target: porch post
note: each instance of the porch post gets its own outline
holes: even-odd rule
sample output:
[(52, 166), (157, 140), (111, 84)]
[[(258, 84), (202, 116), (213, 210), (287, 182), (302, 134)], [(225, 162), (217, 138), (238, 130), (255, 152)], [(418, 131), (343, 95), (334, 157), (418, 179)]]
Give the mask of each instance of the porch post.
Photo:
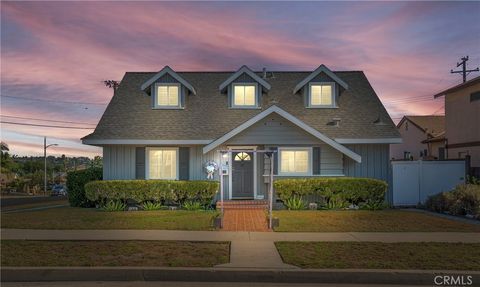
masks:
[(274, 158), (273, 151), (270, 156), (271, 156), (270, 163), (271, 163), (270, 168), (270, 177), (269, 196), (269, 228), (272, 229), (272, 218), (273, 200), (273, 174)]
[(221, 206), (221, 228), (223, 228), (223, 224), (224, 206), (224, 183), (223, 176), (224, 178), (223, 171), (223, 153), (224, 152), (220, 151), (220, 166), (219, 170), (220, 182), (220, 188)]

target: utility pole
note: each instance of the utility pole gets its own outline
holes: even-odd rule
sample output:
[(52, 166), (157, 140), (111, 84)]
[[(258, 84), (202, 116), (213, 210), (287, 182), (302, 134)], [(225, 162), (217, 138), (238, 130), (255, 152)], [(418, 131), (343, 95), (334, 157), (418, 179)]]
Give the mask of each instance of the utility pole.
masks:
[(47, 145), (46, 142), (46, 137), (44, 137), (44, 196), (46, 196), (47, 192), (47, 160), (46, 151), (48, 147), (54, 146), (58, 146), (58, 144), (53, 144)]
[(478, 66), (476, 69), (469, 70), (468, 71), (466, 66), (467, 64), (468, 59), (469, 61), (469, 57), (467, 56), (461, 58), (461, 62), (457, 62), (457, 67), (462, 66), (462, 70), (460, 71), (454, 71), (452, 68), (451, 72), (452, 74), (455, 73), (462, 73), (463, 77), (463, 83), (465, 83), (467, 74), (471, 72), (478, 72), (479, 70)]

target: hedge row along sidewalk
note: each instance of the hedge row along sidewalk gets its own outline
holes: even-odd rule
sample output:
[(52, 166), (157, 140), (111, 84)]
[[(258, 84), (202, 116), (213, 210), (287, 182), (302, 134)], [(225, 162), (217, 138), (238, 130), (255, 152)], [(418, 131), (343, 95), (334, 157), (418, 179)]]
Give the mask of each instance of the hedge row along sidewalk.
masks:
[(331, 177), (329, 178), (309, 178), (281, 179), (274, 181), (274, 187), (278, 197), (284, 202), (294, 198), (307, 198), (310, 200), (319, 202), (321, 205), (339, 208), (347, 207), (352, 204), (360, 206), (368, 206), (372, 209), (380, 209), (384, 202), (385, 196), (388, 186), (386, 182), (377, 179), (363, 178)]
[(85, 192), (88, 199), (93, 202), (103, 202), (111, 200), (118, 200), (120, 201), (133, 200), (138, 203), (147, 202), (157, 202), (163, 204), (181, 204), (187, 201), (198, 202), (205, 206), (211, 203), (215, 195), (219, 189), (219, 183), (215, 181), (205, 181), (197, 180), (187, 181), (165, 180), (106, 180), (104, 181), (96, 181), (90, 182), (85, 185)]

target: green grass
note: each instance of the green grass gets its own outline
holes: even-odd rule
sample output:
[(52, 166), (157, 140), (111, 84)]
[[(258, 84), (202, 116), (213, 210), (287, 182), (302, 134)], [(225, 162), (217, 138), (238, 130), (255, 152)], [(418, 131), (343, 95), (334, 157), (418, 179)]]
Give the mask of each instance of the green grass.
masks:
[(283, 211), (274, 211), (274, 216), (280, 218), (280, 226), (274, 231), (299, 232), (480, 232), (480, 225), (470, 224), (412, 211), (396, 210), (368, 211), (364, 210), (348, 211)]
[(180, 267), (208, 267), (229, 262), (229, 242), (197, 242), (175, 241), (37, 241), (3, 240), (1, 244), (2, 249), (1, 266), (157, 266)]
[(480, 270), (480, 244), (450, 243), (390, 243), (368, 242), (277, 242), (276, 246), (284, 262), (304, 268), (326, 268), (349, 269), (353, 268), (366, 269), (412, 269), (435, 270)]
[(96, 209), (76, 208), (66, 207), (43, 210), (22, 212), (7, 214), (2, 214), (1, 227), (6, 228), (33, 229), (153, 229), (176, 230), (211, 230), (211, 220), (215, 213), (208, 211), (188, 211), (178, 210), (172, 211), (168, 210), (150, 211), (112, 212), (106, 212)]

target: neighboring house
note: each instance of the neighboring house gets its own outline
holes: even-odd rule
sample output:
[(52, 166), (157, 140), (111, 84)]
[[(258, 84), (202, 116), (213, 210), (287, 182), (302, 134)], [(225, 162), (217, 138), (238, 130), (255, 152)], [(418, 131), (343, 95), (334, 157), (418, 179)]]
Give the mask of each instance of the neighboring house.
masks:
[(395, 144), (390, 146), (390, 153), (392, 158), (397, 160), (402, 159), (410, 160), (427, 159), (445, 159), (445, 144), (443, 135), (445, 131), (445, 116), (404, 116), (401, 121), (397, 124), (397, 128), (402, 138), (403, 142), (400, 144)]
[[(255, 199), (265, 198), (268, 178), (263, 176), (271, 171), (264, 154), (252, 152), (256, 150), (270, 150), (277, 151), (273, 168), (275, 177), (347, 176), (389, 179), (389, 144), (401, 142), (399, 132), (362, 71), (331, 72), (326, 66), (322, 65), (313, 72), (254, 72), (245, 66), (234, 72), (176, 72), (167, 66), (157, 73), (143, 72), (127, 72), (120, 84), (94, 132), (82, 139), (83, 143), (103, 147), (103, 159), (104, 179), (159, 179), (192, 180), (206, 179), (205, 163), (209, 161), (226, 162), (224, 179), (225, 183), (224, 194), (226, 199), (250, 198)], [(232, 152), (222, 157), (218, 150), (239, 149), (244, 151)], [(219, 180), (217, 171), (213, 179)]]
[(469, 154), (471, 161), (470, 163), (476, 176), (480, 176), (480, 76), (453, 87), (434, 95), (434, 98), (445, 97), (446, 131), (445, 129), (446, 151), (447, 158), (464, 158)]

